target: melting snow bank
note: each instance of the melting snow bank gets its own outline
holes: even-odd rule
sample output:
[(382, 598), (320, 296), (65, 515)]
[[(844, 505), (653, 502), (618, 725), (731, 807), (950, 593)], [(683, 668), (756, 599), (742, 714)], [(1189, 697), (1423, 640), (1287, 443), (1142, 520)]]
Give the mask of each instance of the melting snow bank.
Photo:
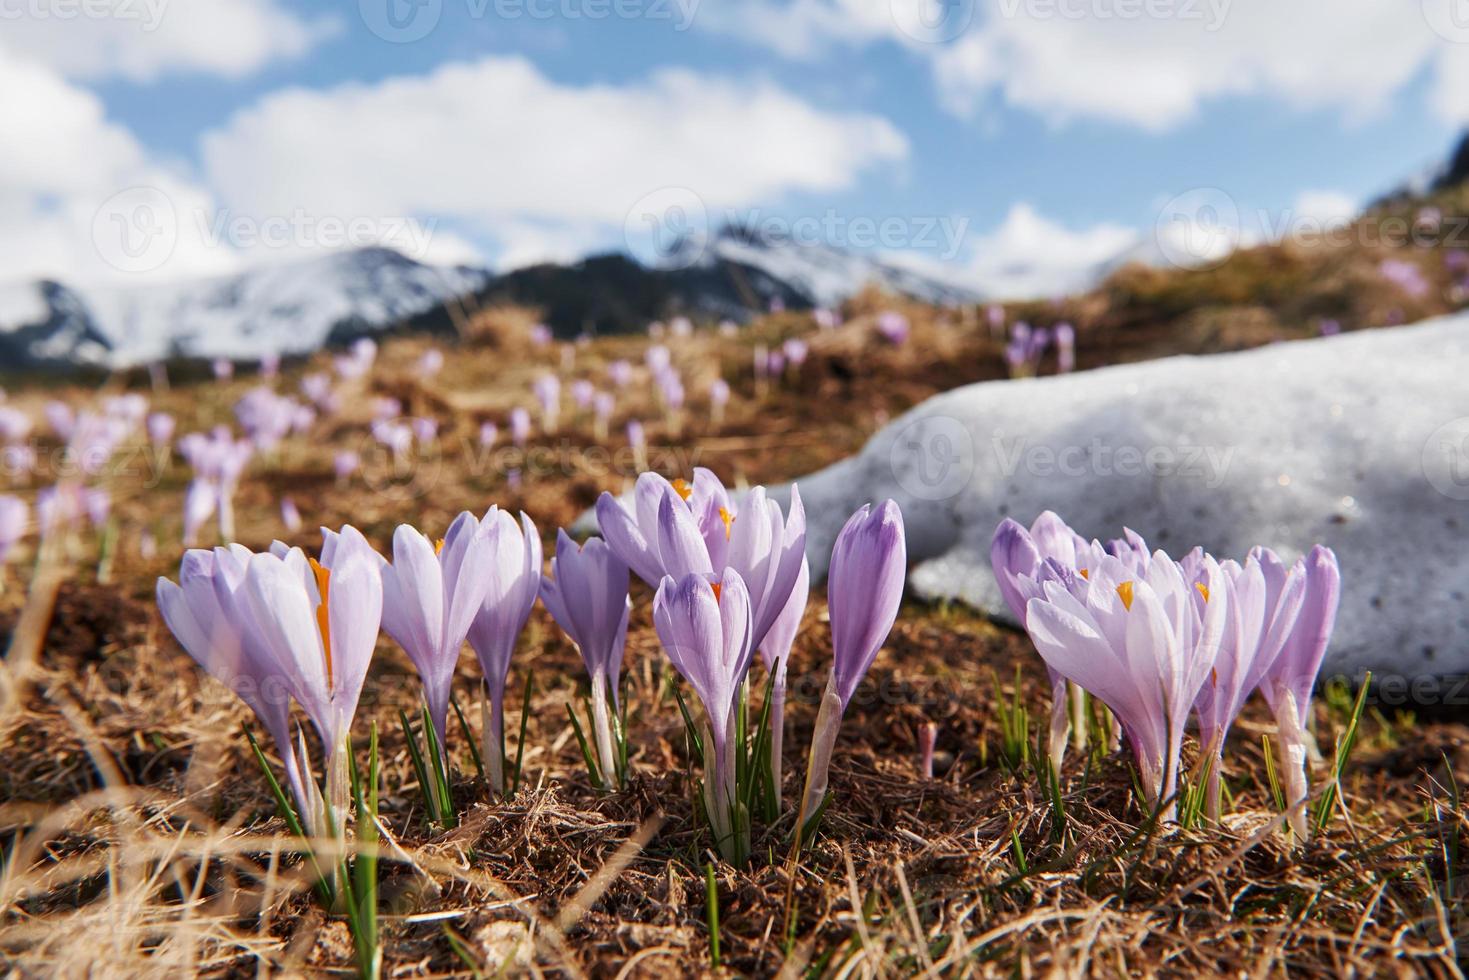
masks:
[(1205, 357), (1179, 357), (1059, 377), (975, 384), (931, 398), (875, 434), (860, 454), (798, 481), (806, 507), (813, 574), (823, 574), (834, 539), (846, 517), (862, 503), (893, 496), (905, 512), (913, 589), (925, 598), (957, 598), (1001, 618), (1008, 618), (989, 564), (989, 545), (995, 526), (1006, 515), (1028, 524), (1043, 509), (1055, 510), (1082, 534), (1108, 540), (1129, 526), (1175, 556), (1197, 544), (1219, 557), (1242, 558), (1253, 544), (1268, 545), (1290, 560), (1318, 541), (1335, 549), (1341, 562), (1343, 591), (1338, 624), (1325, 666), (1325, 674), (1375, 672), (1383, 694), (1417, 680), (1416, 700), (1444, 702), (1455, 693), (1432, 678), (1469, 674), (1469, 313), (1404, 326)]

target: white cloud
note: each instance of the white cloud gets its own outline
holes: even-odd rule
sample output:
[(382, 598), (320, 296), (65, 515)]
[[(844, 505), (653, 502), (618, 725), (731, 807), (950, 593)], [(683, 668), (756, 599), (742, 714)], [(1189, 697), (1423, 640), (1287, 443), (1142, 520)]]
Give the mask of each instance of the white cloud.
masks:
[(1431, 106), (1449, 122), (1469, 118), (1469, 52), (1432, 29), (1414, 1), (1406, 7), (1374, 0), (1146, 0), (1001, 0), (994, 4), (968, 0), (907, 0), (861, 5), (869, 12), (854, 16), (855, 0), (766, 0), (740, 19), (704, 18), (699, 24), (759, 41), (788, 56), (811, 57), (834, 46), (856, 47), (881, 41), (895, 42), (930, 63), (938, 99), (950, 112), (969, 117), (994, 101), (1030, 111), (1056, 123), (1088, 117), (1158, 131), (1191, 119), (1206, 101), (1236, 95), (1258, 96), (1301, 109), (1330, 109), (1352, 120), (1381, 110), (1423, 72), (1432, 73)]
[(1101, 224), (1074, 230), (1046, 218), (1025, 202), (1014, 205), (998, 228), (976, 240), (968, 267), (969, 277), (977, 287), (995, 298), (1019, 299), (1055, 296), (1091, 285), (1099, 269), (1138, 245), (1139, 235), (1135, 230), (1114, 224)]
[(634, 204), (662, 188), (688, 188), (707, 211), (775, 202), (790, 191), (832, 191), (852, 186), (864, 172), (907, 159), (908, 141), (886, 120), (867, 114), (825, 112), (769, 83), (732, 80), (669, 69), (633, 85), (558, 85), (521, 58), (488, 58), (472, 63), (446, 65), (426, 75), (394, 78), (370, 85), (345, 85), (321, 91), (291, 90), (272, 94), (203, 137), (203, 162), (212, 187), (239, 212), (280, 215), (299, 209), (336, 217), (443, 214), (501, 239), (504, 229), (524, 231), (527, 224), (621, 228)]
[(241, 77), (276, 59), (298, 57), (337, 28), (333, 19), (305, 20), (272, 0), (9, 0), (0, 4), (0, 26), (6, 46), (71, 78), (92, 79), (118, 76), (137, 81), (150, 81), (169, 71), (197, 72), (232, 77)]
[[(177, 169), (152, 160), (128, 130), (108, 120), (99, 99), (42, 65), (0, 52), (0, 130), (6, 133), (7, 151), (0, 155), (0, 266), (7, 280), (44, 276), (78, 282), (129, 279), (133, 274), (117, 236), (126, 230), (113, 224), (106, 203), (139, 188), (154, 188), (149, 194), (177, 209), (210, 208), (209, 196)], [(219, 271), (233, 266), (233, 257), (207, 244), (195, 229), (174, 225), (167, 229), (168, 260), (152, 270), (166, 275), (183, 276)], [(131, 214), (121, 213), (124, 224)]]
[(1319, 223), (1338, 224), (1354, 218), (1361, 208), (1354, 197), (1337, 191), (1327, 190), (1306, 190), (1297, 195), (1291, 209), (1291, 217), (1297, 221), (1306, 221)]

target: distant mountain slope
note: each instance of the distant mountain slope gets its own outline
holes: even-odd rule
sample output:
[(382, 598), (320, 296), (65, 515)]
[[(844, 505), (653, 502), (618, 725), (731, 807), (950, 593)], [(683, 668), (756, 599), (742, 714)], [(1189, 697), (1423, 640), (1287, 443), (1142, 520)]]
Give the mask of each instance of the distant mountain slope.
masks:
[(386, 248), (369, 248), (274, 264), (226, 277), (180, 283), (78, 291), (50, 281), (0, 288), (0, 365), (8, 369), (125, 366), (173, 357), (255, 359), (267, 353), (304, 353), (411, 321), (415, 328), (447, 322), (444, 304), (472, 293), (481, 304), (503, 302), (538, 307), (557, 334), (568, 337), (587, 331), (614, 333), (641, 330), (652, 320), (673, 316), (745, 320), (778, 304), (795, 309), (835, 304), (870, 284), (938, 304), (980, 299), (978, 294), (865, 255), (783, 241), (759, 241), (727, 231), (710, 239), (695, 262), (681, 269), (652, 269), (623, 254), (598, 255), (570, 265), (538, 265), (495, 276), (482, 269), (429, 267)]
[(50, 367), (91, 364), (121, 366), (173, 357), (253, 359), (268, 353), (299, 353), (312, 351), (332, 341), (379, 330), (479, 288), (489, 277), (483, 270), (427, 266), (386, 248), (370, 248), (261, 267), (232, 276), (173, 284), (97, 289), (81, 293), (47, 281), (31, 287), (43, 318), (26, 317), (15, 286), (5, 291), (12, 298), (0, 307), (0, 317), (12, 310), (9, 320), (0, 319), (0, 349), (7, 367)]

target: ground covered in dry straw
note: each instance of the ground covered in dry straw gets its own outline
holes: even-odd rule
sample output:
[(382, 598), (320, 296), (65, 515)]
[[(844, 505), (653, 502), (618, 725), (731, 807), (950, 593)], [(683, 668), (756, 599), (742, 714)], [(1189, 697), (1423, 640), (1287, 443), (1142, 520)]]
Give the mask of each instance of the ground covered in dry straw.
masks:
[[(1336, 814), (1322, 837), (1294, 850), (1280, 834), (1261, 749), (1267, 713), (1249, 708), (1226, 755), (1232, 804), (1224, 831), (1152, 827), (1122, 757), (1069, 754), (1056, 806), (1026, 761), (1005, 757), (1005, 708), (1018, 694), (1036, 738), (1049, 693), (1027, 639), (960, 609), (907, 605), (847, 717), (832, 775), (833, 802), (818, 841), (795, 861), (787, 854), (788, 821), (758, 839), (749, 868), (715, 865), (720, 971), (749, 975), (1033, 975), (1045, 972), (1459, 976), (1469, 929), (1469, 822), (1456, 794), (1469, 775), (1469, 731), (1463, 722), (1367, 710)], [(185, 468), (140, 453), (110, 476), (121, 535), (105, 561), (82, 539), (68, 563), (26, 584), (13, 568), (0, 602), (0, 639), (10, 635), (0, 713), (0, 958), (25, 974), (350, 972), (353, 948), (344, 925), (320, 913), (240, 729), (248, 709), (198, 671), (163, 628), (150, 599), (155, 576), (175, 574)], [(579, 701), (585, 675), (574, 649), (537, 607), (511, 670), (512, 692), (534, 675), (520, 793), (505, 803), (488, 803), (461, 737), (452, 743), (463, 824), (445, 835), (427, 831), (396, 713), (416, 707), (419, 685), (405, 656), (384, 637), (357, 718), (359, 738), (376, 722), (384, 748), (383, 937), (386, 975), (692, 975), (715, 972), (706, 888), (707, 837), (694, 821), (682, 725), (648, 612), (650, 595), (638, 586), (626, 660), (632, 776), (626, 791), (606, 797), (591, 790), (564, 706)], [(526, 454), (475, 449), (478, 423), (529, 401), (530, 380), (561, 357), (526, 345), (515, 311), (481, 311), (438, 379), (425, 384), (410, 370), (427, 340), (388, 343), (370, 383), (341, 415), (252, 469), (238, 500), (240, 539), (254, 549), (277, 537), (315, 549), (315, 533), (290, 534), (280, 522), (278, 497), (291, 494), (311, 525), (353, 523), (381, 548), (402, 520), (438, 534), (461, 508), (524, 507), (548, 538), (607, 489), (622, 490), (633, 466), (618, 425), (604, 450), (576, 420)], [(650, 423), (653, 465), (674, 476), (697, 464), (750, 483), (790, 478), (852, 453), (884, 421), (937, 390), (1003, 374), (1000, 347), (975, 316), (912, 308), (913, 337), (905, 347), (873, 346), (872, 317), (888, 301), (856, 302), (843, 329), (815, 336), (805, 315), (772, 316), (738, 340), (702, 334), (672, 344), (692, 397), (681, 429)], [(1127, 328), (1129, 317), (1093, 295), (1072, 308), (1082, 367), (1185, 349), (1212, 350), (1276, 339), (1280, 326), (1251, 334), (1222, 313), (1194, 332)], [(364, 449), (369, 395), (390, 395), (441, 424), (440, 448), (404, 471), (379, 458), (345, 488), (330, 475), (336, 448)], [(785, 796), (793, 799), (831, 649), (818, 588), (792, 658)], [(253, 377), (226, 384), (176, 384), (157, 404), (179, 415), (182, 433), (224, 420)], [(751, 345), (801, 334), (813, 348), (800, 374), (759, 394), (749, 369)], [(573, 373), (594, 376), (614, 357), (640, 361), (645, 339), (606, 339), (578, 348)], [(1352, 708), (1340, 691), (1315, 706), (1316, 737), (1328, 754)], [(723, 425), (708, 422), (701, 391), (719, 371), (737, 391)], [(921, 775), (915, 731), (927, 719), (939, 724), (936, 778)], [(11, 393), (14, 401), (89, 397), (66, 389)], [(467, 658), (455, 694), (468, 709), (477, 699)], [(142, 558), (135, 538), (147, 526), (161, 542), (157, 557)]]

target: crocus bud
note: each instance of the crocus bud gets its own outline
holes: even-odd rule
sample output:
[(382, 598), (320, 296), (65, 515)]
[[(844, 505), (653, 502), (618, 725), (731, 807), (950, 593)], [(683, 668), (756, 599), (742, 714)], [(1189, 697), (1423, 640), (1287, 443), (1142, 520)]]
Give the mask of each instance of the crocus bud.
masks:
[(906, 573), (906, 543), (902, 514), (896, 502), (888, 500), (876, 508), (866, 504), (849, 519), (835, 542), (828, 574), (828, 598), (834, 660), (818, 715), (808, 766), (807, 781), (797, 826), (803, 829), (806, 820), (818, 809), (826, 793), (829, 764), (841, 718), (856, 689), (891, 630), (900, 604)]

